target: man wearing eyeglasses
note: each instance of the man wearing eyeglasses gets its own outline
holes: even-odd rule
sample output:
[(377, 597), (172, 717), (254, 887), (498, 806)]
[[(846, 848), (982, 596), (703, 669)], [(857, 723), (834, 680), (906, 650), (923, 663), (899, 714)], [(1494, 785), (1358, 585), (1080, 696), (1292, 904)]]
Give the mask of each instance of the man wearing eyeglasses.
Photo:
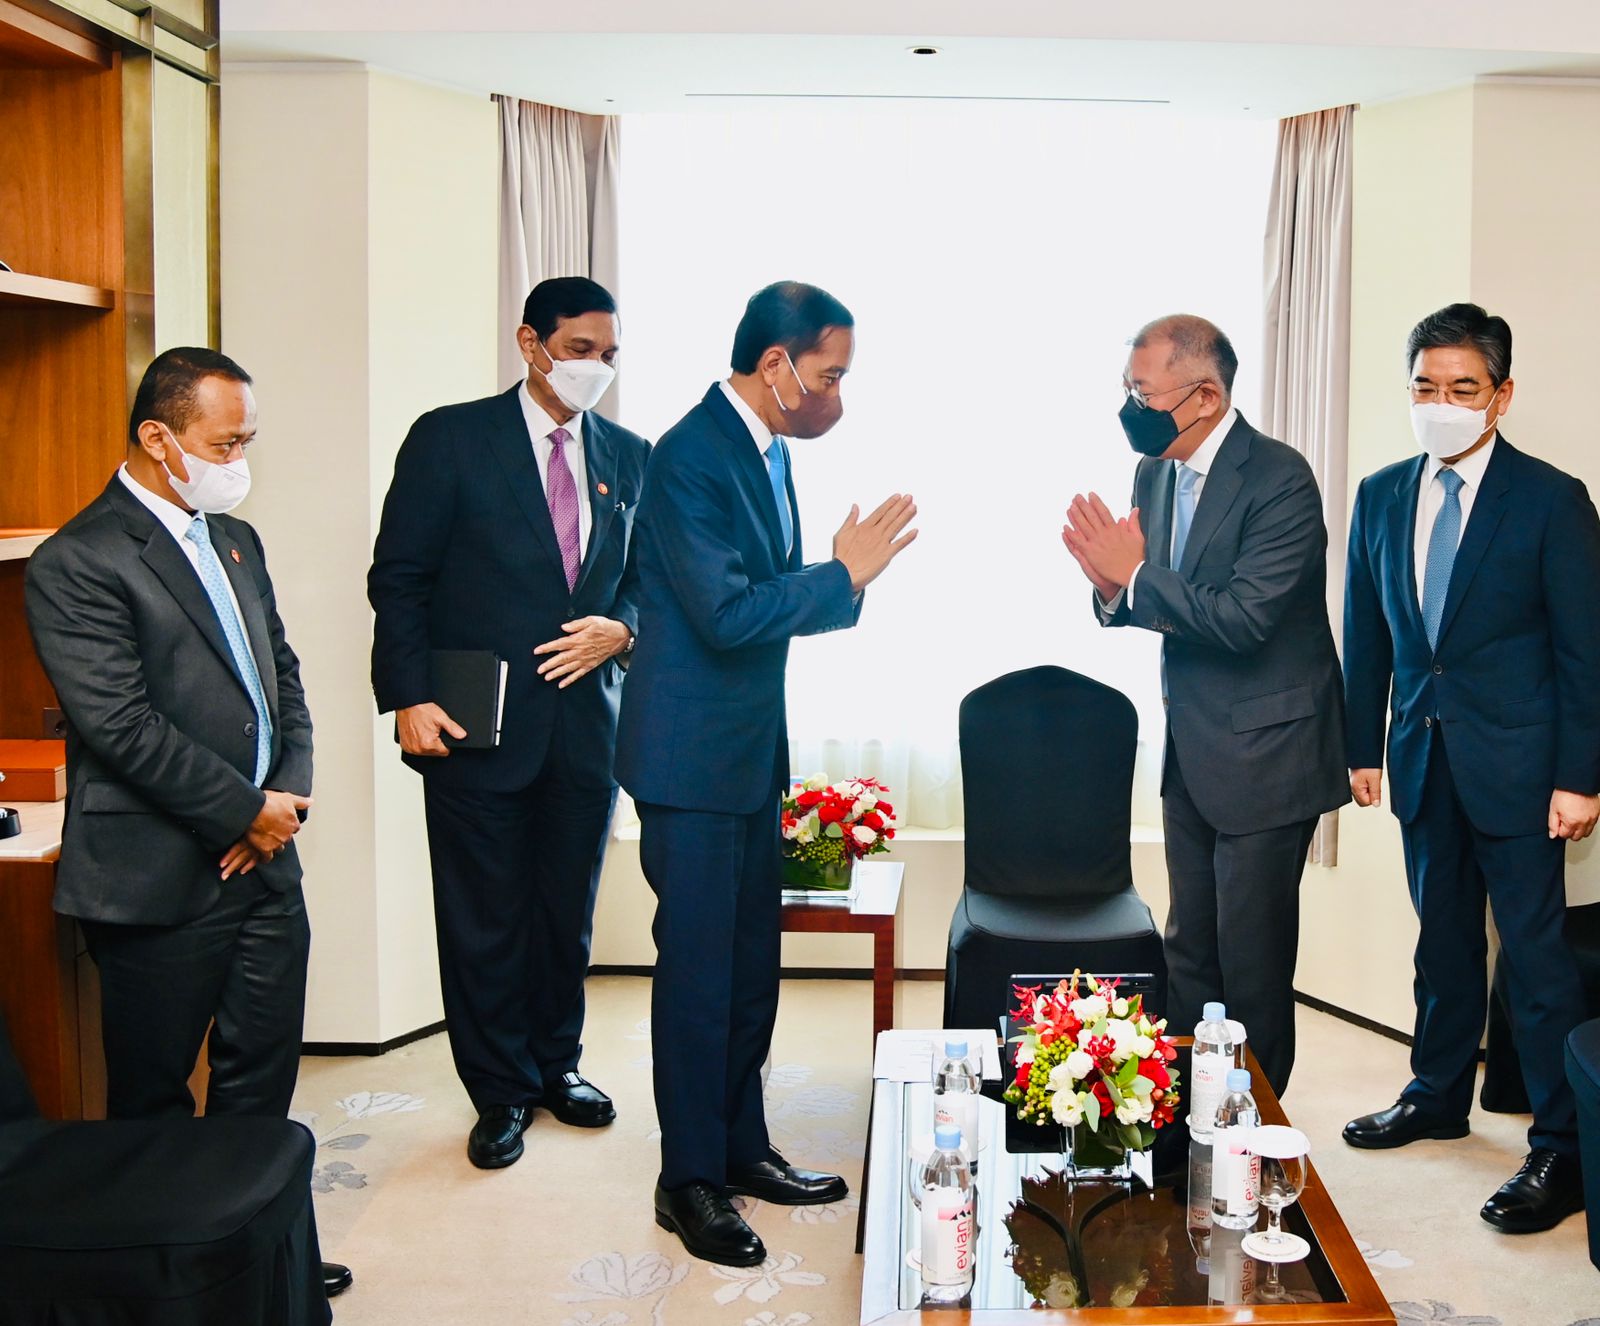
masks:
[(1421, 926), (1415, 954), (1416, 1019), (1411, 1081), (1394, 1106), (1349, 1122), (1343, 1136), (1354, 1147), (1377, 1149), (1465, 1136), (1487, 1006), (1485, 902), (1492, 907), (1508, 984), (1508, 1007), (1533, 1115), (1529, 1156), (1480, 1211), (1487, 1223), (1511, 1234), (1548, 1229), (1583, 1205), (1574, 1097), (1563, 1071), (1563, 1041), (1585, 1014), (1579, 976), (1563, 937), (1565, 844), (1589, 837), (1600, 814), (1600, 626), (1592, 598), (1600, 573), (1600, 520), (1582, 482), (1515, 449), (1498, 429), (1513, 400), (1510, 326), (1474, 304), (1453, 304), (1413, 328), (1406, 349), (1413, 431), (1424, 454), (1387, 467), (1361, 483), (1352, 515), (1346, 590), (1345, 668), (1352, 791), (1359, 806), (1381, 804), (1382, 764), (1387, 753), (1394, 813), (1401, 823), (1408, 883)]
[(1238, 357), (1222, 331), (1202, 318), (1178, 314), (1150, 323), (1135, 336), (1125, 372), (1121, 425), (1139, 460), (1129, 516), (1116, 519), (1097, 494), (1075, 496), (1061, 535), (1092, 586), (1102, 625), (1140, 627), (1161, 633), (1163, 701), (1167, 712), (1162, 792), (1170, 903), (1165, 935), (1171, 1024), (1183, 1030), (1198, 1022), (1206, 1001), (1225, 1001), (1230, 1016), (1244, 1022), (1261, 1068), (1280, 1095), (1290, 1079), (1295, 1046), (1293, 979), (1297, 954), (1299, 884), (1318, 817), (1348, 800), (1339, 669), (1325, 602), (1327, 536), (1316, 479), (1301, 454), (1253, 429), (1231, 402)]

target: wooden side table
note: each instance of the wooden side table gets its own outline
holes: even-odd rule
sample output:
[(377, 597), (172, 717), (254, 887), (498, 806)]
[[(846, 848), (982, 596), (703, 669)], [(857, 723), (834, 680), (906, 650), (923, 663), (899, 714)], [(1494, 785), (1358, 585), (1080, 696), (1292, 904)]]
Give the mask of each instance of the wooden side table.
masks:
[(871, 934), (873, 941), (873, 1047), (879, 1033), (895, 1025), (895, 977), (901, 961), (900, 935), (897, 921), (905, 864), (891, 861), (865, 860), (855, 863), (856, 896), (849, 901), (824, 895), (815, 900), (784, 902), (781, 927), (784, 932)]

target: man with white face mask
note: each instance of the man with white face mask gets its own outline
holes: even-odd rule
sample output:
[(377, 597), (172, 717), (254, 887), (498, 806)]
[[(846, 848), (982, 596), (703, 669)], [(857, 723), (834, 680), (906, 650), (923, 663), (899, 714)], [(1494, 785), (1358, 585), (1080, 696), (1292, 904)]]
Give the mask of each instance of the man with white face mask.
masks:
[[(620, 330), (614, 299), (592, 280), (570, 277), (543, 281), (530, 292), (516, 336), (528, 369), (526, 378), (498, 397), (436, 409), (416, 421), (397, 458), (367, 585), (376, 616), (371, 675), (380, 712), (394, 711), (404, 761), (423, 776), (444, 1009), (456, 1069), (480, 1117), (468, 1140), (468, 1158), (481, 1169), (509, 1166), (524, 1154), (523, 1133), (536, 1106), (570, 1125), (601, 1128), (616, 1117), (610, 1098), (578, 1073), (592, 915), (615, 791), (611, 765), (624, 663), (638, 624), (628, 554), (649, 444), (593, 410), (615, 376)], [(431, 655), (439, 650), (491, 652), (506, 668), (500, 737), (497, 745), (460, 746), (469, 733), (438, 701)]]
[[(286, 640), (259, 537), (250, 525), (228, 513), (246, 497), (257, 415), (249, 373), (214, 349), (168, 349), (149, 365), (132, 403), (127, 459), (99, 497), (39, 548), (26, 568), (26, 607), (34, 644), (67, 719), (68, 802), (54, 903), (58, 912), (78, 919), (99, 975), (110, 1119), (192, 1116), (196, 1105), (187, 1084), (203, 1044), (208, 1052), (207, 1116), (287, 1114), (300, 1060), (309, 935), (295, 836), (312, 800), (312, 731), (295, 655)], [(351, 1283), (347, 1268), (327, 1264), (324, 1288), (335, 1294)]]
[(1411, 1081), (1395, 1105), (1347, 1124), (1343, 1137), (1352, 1146), (1374, 1149), (1466, 1136), (1477, 1055), (1487, 1010), (1485, 900), (1492, 908), (1509, 986), (1508, 1006), (1534, 1117), (1524, 1166), (1481, 1208), (1484, 1221), (1511, 1234), (1548, 1229), (1582, 1206), (1574, 1098), (1563, 1072), (1563, 1040), (1584, 1015), (1579, 976), (1563, 938), (1565, 845), (1590, 835), (1600, 814), (1600, 620), (1593, 607), (1593, 587), (1600, 579), (1600, 520), (1582, 482), (1513, 448), (1499, 429), (1513, 399), (1510, 328), (1474, 304), (1455, 304), (1425, 318), (1406, 345), (1413, 429), (1424, 454), (1383, 469), (1361, 483), (1351, 518), (1344, 642), (1352, 795), (1362, 807), (1380, 804), (1386, 730), (1393, 811), (1401, 822), (1409, 887), (1421, 926), (1415, 955), (1417, 1007)]

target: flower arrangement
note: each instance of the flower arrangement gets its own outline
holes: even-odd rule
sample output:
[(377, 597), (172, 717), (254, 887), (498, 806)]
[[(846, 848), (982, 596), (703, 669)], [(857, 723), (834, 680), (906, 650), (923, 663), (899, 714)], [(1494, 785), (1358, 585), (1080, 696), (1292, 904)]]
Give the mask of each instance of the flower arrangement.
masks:
[(1179, 1073), (1170, 1066), (1177, 1053), (1163, 1019), (1150, 1019), (1140, 994), (1127, 999), (1118, 993), (1115, 981), (1102, 981), (1078, 971), (1047, 994), (1039, 986), (1014, 988), (1019, 1005), (1012, 1015), (1023, 1028), (1015, 1053), (1016, 1075), (1003, 1097), (1017, 1108), (1017, 1118), (1042, 1126), (1059, 1125), (1072, 1131), (1074, 1156), (1092, 1156), (1090, 1163), (1119, 1162), (1130, 1152), (1147, 1150), (1153, 1144), (1156, 1131), (1173, 1122)]
[(892, 805), (883, 797), (890, 789), (873, 778), (846, 779), (830, 785), (825, 773), (811, 776), (781, 802), (781, 830), (786, 884), (811, 888), (846, 888), (849, 883), (852, 861), (887, 851), (898, 826)]

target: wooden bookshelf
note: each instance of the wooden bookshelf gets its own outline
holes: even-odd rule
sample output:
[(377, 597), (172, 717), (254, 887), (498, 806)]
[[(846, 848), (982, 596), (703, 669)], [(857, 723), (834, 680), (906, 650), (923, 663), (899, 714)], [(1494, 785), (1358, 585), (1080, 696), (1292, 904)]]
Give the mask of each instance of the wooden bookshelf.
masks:
[(13, 272), (0, 271), (0, 307), (28, 307), (32, 306), (110, 310), (116, 305), (116, 292), (110, 289)]

